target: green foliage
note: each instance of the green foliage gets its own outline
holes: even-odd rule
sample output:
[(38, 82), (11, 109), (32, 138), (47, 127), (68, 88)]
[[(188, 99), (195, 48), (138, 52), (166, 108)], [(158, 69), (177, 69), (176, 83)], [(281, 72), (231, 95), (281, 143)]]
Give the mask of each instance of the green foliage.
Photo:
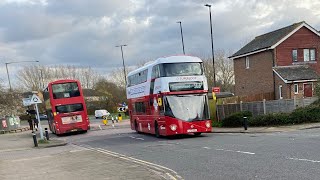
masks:
[(226, 118), (222, 121), (222, 126), (225, 127), (238, 127), (243, 126), (243, 117), (248, 117), (250, 119), (251, 116), (252, 118), (252, 113), (249, 111), (242, 111), (244, 112), (239, 112), (235, 113), (230, 116)]
[(48, 144), (49, 142), (49, 141), (45, 139), (42, 139), (38, 140), (38, 143), (41, 144)]
[(290, 124), (291, 122), (289, 116), (289, 114), (285, 113), (275, 113), (273, 114), (261, 115), (254, 117), (250, 118), (248, 123), (250, 127), (251, 126), (266, 126), (277, 125), (281, 125)]
[(320, 106), (316, 105), (312, 105), (304, 108), (299, 108), (293, 111), (290, 116), (291, 122), (295, 124), (301, 123), (305, 123), (320, 122)]
[[(287, 125), (292, 124), (311, 123), (320, 122), (320, 105), (316, 105), (315, 104), (308, 106), (308, 107), (295, 109), (292, 113), (277, 113), (264, 115), (260, 115), (255, 117), (250, 117), (248, 120), (248, 126), (270, 126)], [(242, 113), (236, 113), (226, 118), (222, 121), (222, 126), (225, 127), (239, 127), (243, 125), (242, 122), (243, 116), (245, 116), (242, 111)]]
[(219, 121), (212, 121), (212, 127), (222, 127), (222, 121), (217, 122)]

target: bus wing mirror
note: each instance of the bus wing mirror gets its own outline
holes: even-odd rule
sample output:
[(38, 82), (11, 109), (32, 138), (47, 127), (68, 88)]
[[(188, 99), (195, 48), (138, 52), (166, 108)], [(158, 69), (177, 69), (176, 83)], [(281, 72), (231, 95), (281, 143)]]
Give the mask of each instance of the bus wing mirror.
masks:
[(162, 106), (162, 98), (158, 98), (158, 106)]

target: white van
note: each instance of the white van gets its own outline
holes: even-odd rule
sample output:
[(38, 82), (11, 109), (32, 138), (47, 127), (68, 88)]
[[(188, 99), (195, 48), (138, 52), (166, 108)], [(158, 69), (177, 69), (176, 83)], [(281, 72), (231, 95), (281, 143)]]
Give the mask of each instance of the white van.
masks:
[(110, 114), (107, 110), (102, 110), (104, 109), (100, 110), (95, 110), (95, 115), (96, 119), (101, 118), (104, 116), (108, 117)]

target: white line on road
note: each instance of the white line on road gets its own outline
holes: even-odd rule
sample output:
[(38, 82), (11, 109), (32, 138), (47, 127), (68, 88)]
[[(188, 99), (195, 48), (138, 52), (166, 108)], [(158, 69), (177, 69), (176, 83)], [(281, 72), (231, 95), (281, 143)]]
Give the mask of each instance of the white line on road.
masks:
[(170, 177), (168, 178), (174, 180), (180, 179), (184, 179), (180, 176), (174, 171), (173, 170), (163, 166), (145, 161), (128, 156), (120, 154), (115, 152), (109, 151), (105, 149), (99, 148), (95, 148), (88, 146), (79, 146), (93, 151), (95, 151), (100, 152), (115, 157), (129, 161), (139, 164), (147, 166), (160, 171), (165, 172), (166, 175)]
[(135, 138), (138, 140), (145, 140), (142, 138)]
[(131, 136), (128, 137), (135, 139), (135, 137)]
[(205, 149), (210, 149), (212, 148), (206, 147), (202, 147)]
[(287, 158), (287, 159), (300, 161), (304, 161), (316, 163), (320, 163), (320, 161), (316, 160), (303, 159), (295, 158)]
[(240, 153), (245, 154), (253, 155), (256, 154), (252, 152), (240, 151), (230, 150), (220, 149), (214, 149), (218, 151), (232, 152)]

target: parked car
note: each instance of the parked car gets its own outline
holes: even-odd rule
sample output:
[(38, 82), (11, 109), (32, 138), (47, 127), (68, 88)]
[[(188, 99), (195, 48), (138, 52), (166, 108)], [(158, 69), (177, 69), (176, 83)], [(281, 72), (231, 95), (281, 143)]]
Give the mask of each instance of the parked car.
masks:
[(47, 120), (48, 119), (46, 114), (39, 114), (40, 120)]
[(108, 117), (110, 114), (107, 110), (101, 109), (103, 110), (95, 110), (95, 115), (96, 119), (101, 118), (104, 116)]

